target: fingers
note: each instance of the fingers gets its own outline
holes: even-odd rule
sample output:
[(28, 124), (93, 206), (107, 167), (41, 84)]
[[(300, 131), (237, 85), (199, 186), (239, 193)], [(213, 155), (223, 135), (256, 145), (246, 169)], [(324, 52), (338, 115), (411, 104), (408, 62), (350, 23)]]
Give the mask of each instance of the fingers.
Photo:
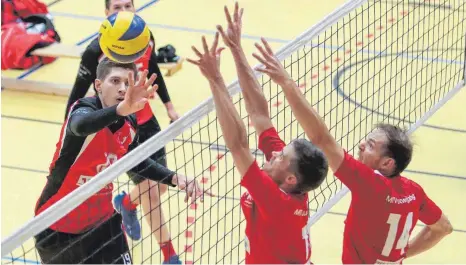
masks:
[[(137, 82), (137, 85), (135, 86), (141, 87), (139, 86), (144, 86), (145, 82), (146, 83), (148, 72), (147, 68), (146, 70), (143, 71), (140, 77)], [(152, 84), (155, 80), (155, 77), (153, 82), (152, 80)]]
[(202, 36), (202, 43), (204, 51), (204, 54), (207, 54), (209, 51), (205, 36)]
[(261, 39), (263, 44), (264, 44), (264, 46), (266, 50), (269, 54), (273, 56), (274, 54), (270, 46), (266, 40), (266, 39), (262, 37)]
[(251, 54), (253, 55), (253, 57), (257, 59), (261, 64), (266, 65), (267, 65), (266, 59), (265, 61), (262, 57), (255, 53)]
[(239, 6), (238, 2), (235, 2), (234, 16), (233, 18), (235, 23), (237, 23), (239, 20)]
[[(155, 74), (152, 74), (150, 78), (148, 78), (150, 79), (146, 81), (145, 86), (144, 86), (147, 91), (147, 88), (151, 87), (152, 85), (155, 81), (157, 77), (158, 76), (154, 73)], [(142, 80), (146, 80), (145, 78)]]
[(259, 51), (264, 58), (265, 59), (267, 60), (268, 58), (267, 53), (262, 46), (257, 43), (255, 43), (255, 46)]
[(224, 42), (227, 42), (229, 39), (226, 35), (221, 25), (217, 25), (217, 29), (220, 33)]
[(218, 42), (219, 36), (219, 32), (216, 32), (213, 44), (212, 45), (210, 52), (213, 54), (215, 54), (217, 51)]
[(189, 58), (186, 59), (186, 60), (191, 63), (198, 66), (200, 65), (200, 62), (195, 60), (193, 60)]
[(224, 6), (224, 10), (228, 24), (230, 27), (233, 23), (231, 17), (231, 16), (228, 9), (226, 5)]
[(226, 49), (224, 48), (226, 47), (221, 47), (217, 49), (216, 54), (218, 56), (220, 56), (221, 52)]
[(270, 76), (273, 74), (271, 70), (269, 69), (258, 66), (258, 67), (255, 68), (256, 71), (266, 74)]
[(195, 203), (196, 199), (198, 195), (199, 188), (197, 182), (198, 181), (193, 180), (192, 187), (193, 185), (193, 191), (191, 195), (191, 203)]
[(243, 12), (244, 14), (244, 8), (241, 8), (239, 18), (239, 22), (242, 22)]
[(191, 47), (194, 52), (198, 57), (202, 58), (202, 55), (195, 46), (193, 46)]
[(131, 70), (128, 75), (128, 81), (129, 87), (134, 87), (135, 83), (134, 85), (134, 74)]
[(156, 84), (152, 86), (150, 86), (150, 87), (147, 91), (148, 95), (152, 95), (158, 88), (158, 85)]

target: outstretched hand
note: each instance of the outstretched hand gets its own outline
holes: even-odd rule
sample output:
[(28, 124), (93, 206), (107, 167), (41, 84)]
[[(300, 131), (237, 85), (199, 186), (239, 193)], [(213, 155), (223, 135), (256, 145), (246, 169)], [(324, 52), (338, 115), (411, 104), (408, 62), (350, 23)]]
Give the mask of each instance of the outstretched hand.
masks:
[(188, 202), (191, 198), (191, 203), (195, 203), (195, 202), (199, 197), (201, 202), (205, 201), (204, 200), (204, 195), (206, 194), (210, 196), (211, 197), (215, 196), (211, 191), (201, 188), (201, 186), (197, 180), (191, 177), (188, 177), (180, 174), (176, 174), (173, 178), (172, 182), (175, 186), (176, 184), (180, 190), (186, 191), (186, 195), (184, 201), (184, 202)]
[(217, 25), (218, 30), (222, 36), (225, 45), (231, 49), (240, 48), (241, 46), (241, 37), (242, 21), (242, 17), (244, 9), (243, 8), (239, 9), (238, 1), (235, 4), (235, 9), (233, 15), (233, 21), (229, 11), (226, 5), (224, 8), (224, 10), (227, 21), (227, 32), (224, 31), (221, 25)]
[(149, 97), (156, 91), (158, 87), (156, 84), (152, 86), (157, 76), (156, 74), (152, 74), (149, 80), (147, 80), (148, 71), (146, 69), (141, 75), (137, 83), (135, 84), (134, 74), (132, 71), (129, 73), (128, 80), (129, 85), (127, 91), (126, 91), (124, 100), (118, 104), (117, 109), (117, 113), (121, 116), (126, 116), (134, 113), (142, 109), (148, 101)]
[(263, 46), (257, 43), (255, 45), (260, 52), (261, 56), (253, 52), (253, 57), (257, 59), (257, 60), (264, 65), (254, 68), (258, 71), (268, 75), (276, 84), (282, 85), (291, 79), (289, 75), (280, 62), (275, 56), (267, 41), (263, 38), (261, 38)]
[(218, 48), (219, 33), (217, 32), (214, 40), (210, 49), (209, 48), (206, 41), (205, 36), (202, 36), (202, 40), (204, 55), (194, 46), (191, 47), (195, 53), (199, 58), (198, 60), (193, 60), (188, 58), (187, 61), (193, 64), (198, 66), (204, 76), (209, 80), (214, 79), (220, 77), (220, 55), (224, 48)]

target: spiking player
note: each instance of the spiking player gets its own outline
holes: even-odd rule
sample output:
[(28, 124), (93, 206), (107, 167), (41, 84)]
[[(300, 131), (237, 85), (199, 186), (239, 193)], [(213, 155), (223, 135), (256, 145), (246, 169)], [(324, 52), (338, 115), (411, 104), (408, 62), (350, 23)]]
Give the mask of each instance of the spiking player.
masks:
[[(443, 237), (452, 232), (452, 227), (447, 218), (440, 209), (426, 194), (420, 185), (400, 175), (411, 161), (412, 151), (412, 144), (406, 132), (398, 127), (387, 124), (380, 124), (359, 145), (359, 156), (357, 160), (343, 149), (330, 134), (324, 122), (308, 102), (276, 57), (265, 39), (262, 39), (263, 45), (255, 44), (261, 55), (256, 54), (252, 55), (265, 66), (256, 69), (270, 76), (273, 81), (281, 86), (294, 115), (311, 141), (323, 151), (329, 162), (330, 167), (334, 173), (351, 191), (352, 198), (345, 225), (342, 260), (343, 264), (367, 264), (382, 263), (399, 264), (405, 259), (421, 253), (435, 246)], [(427, 225), (418, 235), (409, 241), (412, 231), (419, 220)]]
[(310, 263), (311, 250), (308, 221), (309, 217), (308, 200), (308, 192), (320, 186), (327, 174), (328, 168), (327, 162), (322, 152), (306, 139), (297, 139), (286, 145), (280, 138), (270, 119), (267, 102), (256, 79), (253, 74), (252, 69), (248, 64), (241, 46), (241, 19), (243, 11), (240, 11), (236, 2), (233, 21), (226, 7), (225, 11), (228, 23), (227, 34), (220, 28), (225, 44), (230, 48), (236, 63), (240, 84), (243, 89), (243, 93), (247, 110), (259, 136), (259, 147), (264, 153), (268, 161), (261, 170), (250, 152), (247, 139), (246, 129), (232, 102), (219, 69), (219, 62), (221, 49), (217, 49), (219, 33), (217, 33), (213, 44), (209, 51), (205, 38), (202, 39), (204, 50), (202, 55), (194, 46), (193, 49), (200, 60), (188, 60), (199, 67), (202, 73), (208, 79), (213, 95), (218, 117), (226, 144), (231, 152), (235, 165), (242, 176), (241, 185), (248, 190), (241, 198), (241, 206), (246, 219), (246, 263), (275, 264), (293, 263), (300, 264)]
[[(171, 241), (171, 237), (165, 222), (165, 217), (160, 203), (161, 201), (160, 197), (167, 192), (168, 186), (162, 183), (158, 183), (138, 176), (130, 172), (128, 174), (136, 186), (127, 194), (123, 192), (115, 198), (115, 205), (117, 209), (123, 216), (123, 223), (125, 226), (125, 231), (132, 240), (139, 240), (141, 236), (140, 225), (136, 212), (137, 205), (141, 204), (145, 218), (150, 227), (153, 234), (160, 246), (164, 257), (164, 263), (181, 264)], [(66, 110), (66, 116), (68, 116), (70, 107), (77, 100), (85, 96), (90, 86), (94, 81), (96, 77), (96, 71), (99, 61), (105, 58), (96, 37), (88, 46), (83, 54), (77, 77), (69, 98)], [(138, 67), (138, 71), (149, 70), (149, 75), (154, 74), (158, 76), (155, 82), (158, 86), (157, 94), (164, 104), (168, 115), (171, 121), (175, 121), (179, 117), (172, 103), (162, 75), (157, 64), (157, 57), (155, 53), (155, 40), (151, 33), (151, 38), (150, 45), (145, 54), (135, 62)], [(157, 119), (153, 114), (152, 110), (149, 104), (147, 104), (140, 112), (138, 116), (138, 124), (145, 124), (140, 132), (140, 141), (142, 142), (154, 135), (158, 133), (161, 129)], [(122, 11), (136, 12), (133, 0), (105, 0), (105, 15), (109, 16), (114, 13)], [(165, 148), (162, 148), (151, 156), (152, 159), (165, 166), (167, 165)]]

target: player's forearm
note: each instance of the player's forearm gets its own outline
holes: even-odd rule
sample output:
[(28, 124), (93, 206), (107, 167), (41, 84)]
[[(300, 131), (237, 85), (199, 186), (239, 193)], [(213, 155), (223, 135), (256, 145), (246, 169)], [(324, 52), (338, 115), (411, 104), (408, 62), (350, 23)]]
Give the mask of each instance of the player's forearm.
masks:
[(435, 246), (439, 242), (448, 234), (443, 231), (437, 230), (433, 230), (426, 226), (421, 231), (410, 243), (409, 241), (408, 249), (406, 253), (406, 258), (412, 257), (428, 250)]
[(293, 113), (306, 134), (313, 144), (322, 150), (328, 161), (329, 165), (333, 172), (336, 172), (339, 168), (344, 158), (344, 152), (340, 145), (336, 141), (330, 133), (324, 121), (308, 102), (295, 83), (292, 79), (289, 79), (280, 85), (282, 88)]
[(231, 100), (230, 96), (226, 88), (223, 78), (220, 76), (216, 78), (209, 81), (213, 96), (216, 108), (216, 112), (223, 134), (227, 147), (231, 150), (238, 148), (242, 148), (247, 147), (247, 139), (246, 130), (244, 124), (241, 119)]
[(172, 186), (176, 186), (172, 182), (173, 176), (174, 178), (175, 173), (162, 165), (156, 162), (149, 158), (148, 158), (136, 166), (131, 171), (147, 179), (148, 179), (165, 184)]
[(239, 81), (242, 91), (246, 105), (246, 109), (251, 118), (253, 124), (255, 125), (259, 124), (263, 121), (267, 121), (267, 123), (270, 123), (270, 114), (269, 114), (267, 101), (264, 96), (260, 85), (255, 75), (254, 74), (253, 70), (249, 64), (242, 48), (231, 49), (234, 58)]
[(103, 129), (122, 117), (117, 112), (117, 105), (110, 107), (106, 108), (95, 111), (84, 108), (75, 110), (72, 114), (68, 125), (70, 130), (73, 135), (78, 136), (87, 136), (91, 134), (95, 133)]

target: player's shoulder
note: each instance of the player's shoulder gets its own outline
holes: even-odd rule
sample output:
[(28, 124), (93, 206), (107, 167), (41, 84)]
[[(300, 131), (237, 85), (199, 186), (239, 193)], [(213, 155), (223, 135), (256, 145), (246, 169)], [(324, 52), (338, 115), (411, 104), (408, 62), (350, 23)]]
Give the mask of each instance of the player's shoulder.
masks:
[(95, 110), (99, 109), (100, 101), (100, 99), (96, 96), (92, 96), (90, 97), (79, 98), (81, 99), (77, 100), (75, 104), (73, 104), (72, 109), (73, 111), (78, 109), (81, 108), (90, 108), (94, 110)]
[(415, 192), (422, 193), (424, 192), (422, 187), (420, 184), (413, 180), (403, 176), (398, 176), (399, 180), (405, 190), (406, 189)]

